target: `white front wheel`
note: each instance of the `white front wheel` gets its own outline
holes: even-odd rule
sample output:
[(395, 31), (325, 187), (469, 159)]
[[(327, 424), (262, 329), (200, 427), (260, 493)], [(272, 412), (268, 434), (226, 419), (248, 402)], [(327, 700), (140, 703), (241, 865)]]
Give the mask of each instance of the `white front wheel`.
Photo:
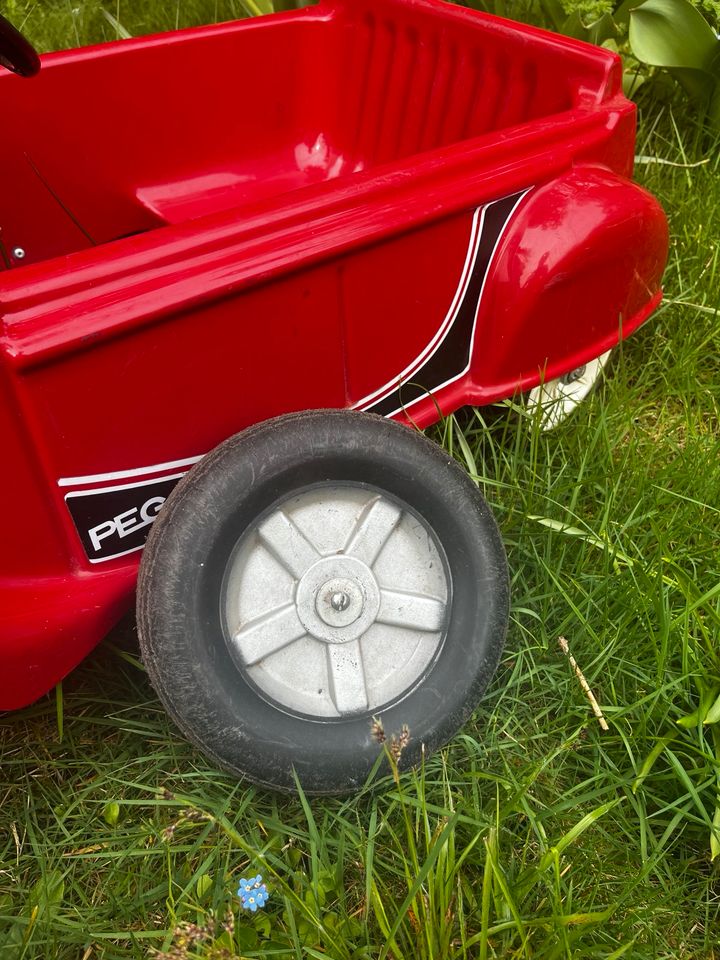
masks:
[(590, 394), (601, 378), (612, 351), (607, 351), (597, 358), (569, 372), (561, 377), (542, 384), (530, 391), (527, 400), (527, 409), (530, 414), (539, 416), (542, 431), (550, 431), (565, 421)]

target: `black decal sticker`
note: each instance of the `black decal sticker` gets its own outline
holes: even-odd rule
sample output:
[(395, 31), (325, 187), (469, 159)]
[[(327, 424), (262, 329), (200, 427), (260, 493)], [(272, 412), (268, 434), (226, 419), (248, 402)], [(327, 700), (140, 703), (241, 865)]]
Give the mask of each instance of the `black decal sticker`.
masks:
[(471, 276), (453, 323), (438, 347), (416, 371), (407, 377), (407, 381), (376, 401), (362, 408), (384, 416), (391, 415), (449, 382), (458, 379), (469, 368), (471, 356), (474, 324), (479, 307), (485, 280), (500, 238), (516, 206), (527, 191), (523, 191), (491, 203), (485, 208), (481, 235), (471, 270)]
[(66, 494), (65, 499), (88, 558), (94, 563), (105, 561), (142, 549), (151, 526), (167, 497), (185, 472), (152, 480), (92, 490), (76, 491)]

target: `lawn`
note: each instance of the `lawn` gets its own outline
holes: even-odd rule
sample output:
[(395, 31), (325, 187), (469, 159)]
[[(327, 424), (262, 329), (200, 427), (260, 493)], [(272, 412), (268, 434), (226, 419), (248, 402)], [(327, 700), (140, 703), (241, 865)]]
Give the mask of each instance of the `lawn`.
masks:
[[(508, 550), (513, 592), (511, 625), (502, 665), (473, 721), (425, 766), (347, 799), (311, 800), (274, 796), (213, 770), (168, 722), (139, 663), (132, 617), (52, 694), (27, 709), (0, 717), (0, 958), (9, 960), (171, 957), (384, 958), (720, 958), (720, 854), (720, 751), (720, 689), (720, 150), (692, 125), (684, 105), (646, 100), (641, 111), (636, 177), (660, 198), (669, 214), (672, 242), (663, 306), (643, 329), (622, 347), (598, 395), (563, 426), (546, 435), (515, 406), (463, 412), (435, 429), (435, 436), (477, 477), (498, 518)], [(151, 3), (104, 17), (99, 4), (14, 4), (5, 10), (45, 48), (124, 30), (150, 29)], [(264, 911), (239, 915), (238, 880), (261, 872), (271, 894)], [(182, 23), (251, 11), (252, 3), (195, 3), (182, 5)], [(564, 636), (610, 727), (603, 731), (558, 640)], [(155, 17), (155, 26), (174, 27), (180, 5)]]

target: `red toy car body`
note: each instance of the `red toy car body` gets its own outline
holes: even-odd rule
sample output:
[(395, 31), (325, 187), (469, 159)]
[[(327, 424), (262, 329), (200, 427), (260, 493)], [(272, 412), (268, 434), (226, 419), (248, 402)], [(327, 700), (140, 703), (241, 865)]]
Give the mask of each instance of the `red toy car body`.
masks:
[[(666, 221), (657, 201), (631, 182), (636, 109), (622, 94), (620, 60), (608, 51), (433, 0), (327, 0), (298, 12), (45, 56), (37, 78), (0, 77), (4, 117), (1, 220), (5, 264), (0, 270), (0, 426), (4, 514), (0, 560), (0, 709), (20, 708), (48, 690), (84, 657), (131, 605), (144, 537), (173, 485), (208, 451), (246, 426), (289, 411), (326, 407), (367, 409), (424, 427), (462, 405), (495, 402), (580, 366), (634, 331), (658, 304), (668, 241)], [(245, 77), (264, 78), (249, 91)]]

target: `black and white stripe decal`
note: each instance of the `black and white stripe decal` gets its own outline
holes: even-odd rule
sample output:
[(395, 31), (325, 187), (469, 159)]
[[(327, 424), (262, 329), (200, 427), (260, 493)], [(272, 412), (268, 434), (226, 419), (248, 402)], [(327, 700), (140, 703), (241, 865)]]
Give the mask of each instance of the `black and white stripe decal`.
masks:
[(500, 242), (517, 207), (528, 191), (528, 189), (477, 208), (474, 214), (468, 251), (458, 287), (449, 310), (442, 324), (432, 340), (407, 368), (395, 378), (357, 403), (355, 408), (387, 416), (392, 416), (413, 405), (433, 392), (462, 378), (470, 369), (472, 349), (479, 310), (489, 270)]
[(57, 482), (60, 488), (75, 488), (64, 494), (64, 499), (88, 558), (92, 564), (102, 563), (132, 554), (143, 549), (148, 533), (167, 497), (187, 471), (203, 457), (196, 456), (144, 467), (99, 474), (60, 478)]
[[(526, 194), (526, 190), (477, 208), (474, 213), (469, 244), (459, 283), (448, 312), (432, 339), (415, 359), (396, 377), (355, 404), (355, 408), (391, 416), (413, 405), (430, 393), (458, 380), (469, 371), (478, 314), (489, 269), (504, 233), (519, 203)], [(57, 482), (60, 488), (70, 488), (64, 498), (90, 562), (96, 564), (119, 558), (142, 550), (148, 532), (166, 498), (180, 479), (202, 456), (195, 456), (150, 466), (99, 474), (60, 478)]]

